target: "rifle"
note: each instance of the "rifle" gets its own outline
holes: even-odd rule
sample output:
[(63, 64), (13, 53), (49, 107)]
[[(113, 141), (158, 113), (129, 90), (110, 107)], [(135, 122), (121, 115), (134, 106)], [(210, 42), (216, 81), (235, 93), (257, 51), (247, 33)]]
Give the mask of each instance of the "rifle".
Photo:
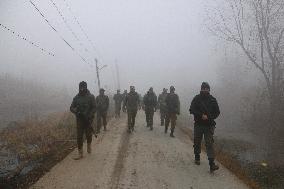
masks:
[(204, 114), (207, 115), (209, 123), (212, 123), (215, 127), (216, 124), (213, 118), (212, 117), (211, 113), (210, 113), (205, 105), (201, 100), (200, 103), (202, 107)]

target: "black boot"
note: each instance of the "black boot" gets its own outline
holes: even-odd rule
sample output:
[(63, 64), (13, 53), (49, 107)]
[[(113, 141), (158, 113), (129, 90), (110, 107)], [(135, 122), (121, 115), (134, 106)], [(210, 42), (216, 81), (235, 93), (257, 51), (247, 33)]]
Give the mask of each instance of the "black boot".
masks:
[(195, 154), (195, 163), (196, 165), (200, 165), (200, 155), (199, 154)]
[(170, 137), (174, 138), (175, 137), (173, 133), (174, 133), (174, 129), (171, 129)]
[(215, 158), (208, 158), (209, 161), (210, 171), (212, 173), (220, 168), (219, 167), (219, 166), (215, 164), (214, 159)]

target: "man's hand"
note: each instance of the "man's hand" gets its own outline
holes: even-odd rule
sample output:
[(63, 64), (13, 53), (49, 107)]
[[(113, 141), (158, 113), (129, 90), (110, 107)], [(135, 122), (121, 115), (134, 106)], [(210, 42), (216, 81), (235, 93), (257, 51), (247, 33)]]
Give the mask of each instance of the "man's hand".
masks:
[(204, 114), (202, 116), (202, 120), (206, 121), (207, 119), (208, 121), (208, 116)]

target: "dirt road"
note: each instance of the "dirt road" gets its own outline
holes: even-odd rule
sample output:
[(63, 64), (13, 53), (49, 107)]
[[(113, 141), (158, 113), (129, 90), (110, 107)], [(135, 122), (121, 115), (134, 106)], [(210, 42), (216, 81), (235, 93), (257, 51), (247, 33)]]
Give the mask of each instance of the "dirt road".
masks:
[(85, 159), (78, 161), (72, 160), (77, 152), (71, 153), (67, 158), (57, 165), (34, 185), (30, 188), (34, 189), (43, 188), (49, 189), (54, 188), (79, 189), (105, 189), (109, 188), (114, 189), (206, 189), (244, 189), (248, 187), (239, 180), (231, 173), (223, 167), (217, 172), (213, 174), (209, 173), (208, 164), (205, 154), (202, 154), (202, 163), (199, 167), (194, 164), (194, 159), (192, 145), (193, 145), (188, 136), (178, 129), (175, 134), (177, 138), (171, 138), (163, 132), (164, 127), (159, 126), (158, 113), (155, 117), (154, 132), (145, 127), (144, 113), (140, 112), (138, 116), (135, 132), (131, 134), (126, 133), (126, 117), (119, 120), (112, 120), (109, 124), (108, 131), (102, 134), (93, 144), (93, 152), (91, 155), (85, 154)]

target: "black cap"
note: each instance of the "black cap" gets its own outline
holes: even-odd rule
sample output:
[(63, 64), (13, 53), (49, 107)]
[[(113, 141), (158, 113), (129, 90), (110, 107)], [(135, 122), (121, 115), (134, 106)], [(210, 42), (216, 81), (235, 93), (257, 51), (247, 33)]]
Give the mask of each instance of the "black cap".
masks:
[(101, 91), (104, 92), (106, 90), (102, 88), (100, 89), (100, 93)]
[(205, 89), (209, 89), (210, 92), (210, 86), (207, 82), (203, 82), (201, 86), (201, 90)]

